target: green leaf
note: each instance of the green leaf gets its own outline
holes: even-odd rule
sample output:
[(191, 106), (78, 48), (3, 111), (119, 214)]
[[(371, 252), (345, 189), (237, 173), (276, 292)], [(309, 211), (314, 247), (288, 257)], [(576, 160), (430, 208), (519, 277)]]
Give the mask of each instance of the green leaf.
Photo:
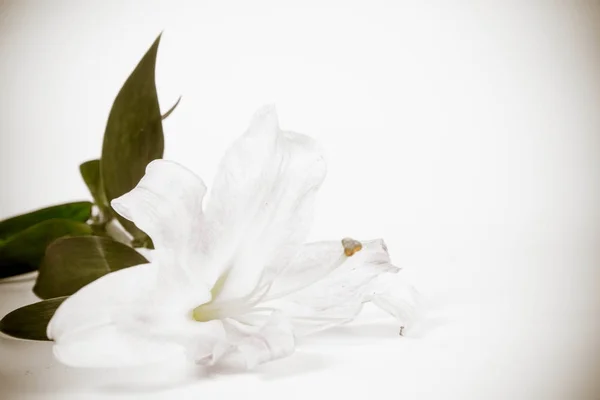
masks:
[(80, 165), (80, 173), (90, 192), (96, 204), (100, 210), (100, 221), (105, 222), (110, 219), (111, 213), (109, 204), (105, 194), (101, 179), (100, 168), (100, 160), (95, 159), (85, 162)]
[(0, 322), (0, 332), (17, 338), (33, 340), (49, 340), (46, 333), (48, 324), (58, 307), (67, 297), (59, 297), (31, 304), (17, 309), (4, 316)]
[(40, 264), (44, 255), (46, 248), (50, 243), (59, 238), (68, 235), (73, 236), (90, 235), (92, 232), (91, 227), (84, 223), (61, 219), (52, 219), (40, 223), (29, 228), (13, 236), (0, 245), (0, 278), (3, 278), (36, 270)]
[(0, 222), (0, 242), (5, 240), (16, 234), (41, 222), (51, 219), (64, 219), (79, 222), (85, 222), (91, 217), (92, 209), (92, 203), (86, 201), (82, 202), (77, 202), (62, 204), (41, 209), (25, 214), (13, 217)]
[(45, 256), (39, 269), (39, 274), (33, 290), (35, 294), (44, 299), (71, 295), (84, 286), (108, 273), (148, 262), (143, 256), (133, 249), (123, 244), (106, 237), (81, 237), (63, 238), (55, 241), (47, 248)]
[[(109, 202), (133, 189), (144, 175), (147, 164), (151, 161), (162, 157), (164, 148), (164, 141), (161, 116), (155, 83), (155, 66), (158, 47), (160, 40), (160, 34), (126, 81), (114, 101), (108, 120), (104, 137), (100, 167), (106, 197)], [(117, 217), (125, 229), (130, 232), (135, 239), (144, 241), (148, 236), (131, 222), (117, 215)]]

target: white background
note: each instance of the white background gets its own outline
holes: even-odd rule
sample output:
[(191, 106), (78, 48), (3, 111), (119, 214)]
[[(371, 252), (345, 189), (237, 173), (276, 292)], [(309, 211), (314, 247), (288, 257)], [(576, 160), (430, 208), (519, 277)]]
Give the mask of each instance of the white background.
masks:
[[(370, 309), (360, 321), (304, 340), (294, 356), (239, 375), (201, 376), (197, 371), (177, 365), (130, 371), (73, 370), (54, 362), (49, 344), (0, 339), (0, 398), (135, 398), (270, 399), (374, 398), (407, 399), (596, 399), (600, 356), (599, 242), (600, 214), (600, 4), (593, 1), (365, 1), (347, 1), (0, 1), (0, 218), (56, 203), (89, 198), (77, 171), (79, 163), (99, 156), (106, 118), (117, 90), (158, 33), (164, 29), (157, 67), (157, 86), (164, 111), (182, 94), (181, 106), (165, 121), (166, 157), (188, 165), (210, 184), (219, 158), (228, 144), (244, 130), (254, 110), (264, 103), (277, 103), (282, 127), (315, 136), (327, 151), (330, 172), (318, 199), (318, 212), (310, 239), (386, 238), (394, 261), (424, 294), (422, 319), (400, 339), (393, 321)], [(0, 285), (0, 316), (33, 300), (31, 281)]]

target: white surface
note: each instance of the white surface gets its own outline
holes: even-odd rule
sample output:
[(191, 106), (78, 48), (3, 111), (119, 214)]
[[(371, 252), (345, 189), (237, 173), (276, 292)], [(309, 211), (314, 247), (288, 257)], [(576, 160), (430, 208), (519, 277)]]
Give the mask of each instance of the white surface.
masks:
[[(296, 355), (246, 374), (209, 376), (177, 366), (121, 372), (74, 370), (54, 362), (49, 344), (0, 339), (0, 398), (34, 398), (271, 398), (540, 399), (594, 399), (600, 357), (598, 285), (600, 80), (600, 9), (595, 2), (518, 2), (418, 1), (304, 2), (191, 2), (147, 1), (143, 2), (5, 1), (0, 8), (0, 163), (1, 172), (0, 218), (47, 205), (89, 197), (76, 169), (80, 162), (99, 156), (104, 126), (111, 102), (129, 72), (160, 30), (165, 30), (159, 53), (157, 82), (162, 109), (167, 109), (181, 93), (184, 100), (165, 124), (166, 156), (194, 168), (209, 184), (223, 149), (243, 130), (257, 106), (276, 101), (283, 127), (315, 136), (328, 152), (329, 173), (321, 193), (312, 238), (385, 237), (395, 264), (405, 268), (423, 294), (428, 309), (406, 338), (398, 338), (395, 324), (371, 309), (359, 322), (301, 341)], [(0, 284), (0, 315), (35, 300), (27, 283)]]

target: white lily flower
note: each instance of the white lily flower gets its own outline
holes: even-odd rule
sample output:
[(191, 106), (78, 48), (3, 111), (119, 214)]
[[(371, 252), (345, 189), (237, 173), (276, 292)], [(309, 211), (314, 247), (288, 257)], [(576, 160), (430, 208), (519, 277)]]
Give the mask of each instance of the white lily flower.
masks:
[(305, 135), (279, 130), (275, 107), (269, 106), (257, 112), (247, 132), (232, 145), (221, 162), (210, 197), (203, 209), (206, 186), (195, 174), (174, 162), (155, 160), (148, 165), (145, 176), (133, 190), (112, 202), (113, 208), (124, 217), (132, 221), (152, 238), (156, 249), (150, 263), (112, 272), (84, 287), (61, 304), (48, 325), (47, 334), (54, 342), (54, 354), (64, 364), (83, 367), (115, 367), (157, 362), (176, 355), (184, 355), (202, 365), (227, 364), (249, 368), (261, 363), (289, 355), (294, 351), (296, 336), (350, 321), (358, 314), (364, 302), (372, 301), (404, 323), (412, 305), (380, 288), (383, 277), (400, 270), (391, 264), (384, 242), (380, 240), (360, 242), (351, 239), (304, 244), (311, 223), (315, 195), (325, 176), (326, 165), (315, 141)]

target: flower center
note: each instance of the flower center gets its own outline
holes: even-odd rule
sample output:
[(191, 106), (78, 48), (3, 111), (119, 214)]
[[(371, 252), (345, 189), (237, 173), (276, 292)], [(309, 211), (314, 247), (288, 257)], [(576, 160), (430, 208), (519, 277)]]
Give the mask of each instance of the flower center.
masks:
[(205, 322), (217, 319), (236, 316), (249, 312), (253, 309), (257, 301), (254, 296), (260, 293), (260, 289), (265, 287), (259, 285), (249, 294), (240, 298), (236, 299), (222, 301), (217, 299), (219, 294), (222, 290), (230, 272), (224, 272), (215, 283), (211, 291), (211, 296), (212, 300), (193, 309), (192, 316), (197, 322)]

